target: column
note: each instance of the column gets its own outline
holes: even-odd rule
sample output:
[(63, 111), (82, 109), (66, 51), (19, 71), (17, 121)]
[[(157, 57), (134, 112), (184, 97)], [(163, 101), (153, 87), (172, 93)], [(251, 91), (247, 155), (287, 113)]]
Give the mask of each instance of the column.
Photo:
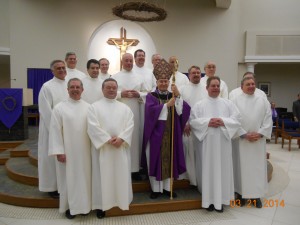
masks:
[(258, 63), (246, 63), (248, 73), (249, 72), (255, 73), (254, 72), (255, 65)]

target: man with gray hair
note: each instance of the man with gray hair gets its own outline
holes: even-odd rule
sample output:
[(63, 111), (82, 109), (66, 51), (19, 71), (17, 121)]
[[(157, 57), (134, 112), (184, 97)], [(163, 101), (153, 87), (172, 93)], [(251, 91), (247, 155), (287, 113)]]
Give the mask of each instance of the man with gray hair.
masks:
[(67, 73), (66, 79), (67, 81), (72, 78), (77, 78), (82, 79), (87, 76), (81, 71), (77, 69), (76, 68), (77, 62), (77, 58), (76, 53), (72, 52), (67, 52), (65, 58), (65, 60), (67, 67), (66, 69)]
[(109, 65), (110, 64), (108, 59), (106, 58), (102, 58), (100, 59), (99, 60), (100, 69), (99, 78), (103, 80), (103, 81), (108, 78), (112, 76), (108, 73)]
[[(216, 70), (216, 63), (212, 61), (208, 61), (204, 66), (205, 75), (206, 76), (202, 77), (202, 81), (201, 83), (204, 87), (206, 86), (206, 82), (209, 77), (211, 77), (215, 76)], [(220, 87), (220, 97), (228, 99), (228, 87), (225, 81), (221, 80)]]
[[(229, 94), (229, 99), (231, 100), (237, 96), (243, 94), (243, 91), (241, 87), (242, 86), (238, 87), (232, 90)], [(257, 88), (256, 87), (254, 94), (257, 95), (261, 96), (265, 98), (267, 98), (266, 93), (261, 90)], [(255, 81), (255, 74), (252, 72), (248, 72), (250, 71), (246, 72), (243, 76), (243, 79), (247, 77), (253, 78)]]
[(161, 61), (162, 57), (159, 53), (155, 53), (157, 54), (153, 54), (151, 58), (152, 63), (153, 67), (154, 70), (156, 64), (157, 64)]
[(50, 65), (51, 70), (54, 76), (52, 79), (44, 83), (39, 93), (38, 99), (40, 118), (39, 128), (38, 149), (38, 162), (39, 186), (39, 190), (43, 192), (48, 192), (51, 197), (55, 198), (59, 198), (57, 183), (56, 168), (56, 159), (52, 156), (48, 156), (48, 150), (49, 132), (51, 116), (54, 106), (68, 97), (67, 88), (67, 82), (65, 81), (66, 73), (66, 69), (64, 61), (60, 60), (53, 60)]

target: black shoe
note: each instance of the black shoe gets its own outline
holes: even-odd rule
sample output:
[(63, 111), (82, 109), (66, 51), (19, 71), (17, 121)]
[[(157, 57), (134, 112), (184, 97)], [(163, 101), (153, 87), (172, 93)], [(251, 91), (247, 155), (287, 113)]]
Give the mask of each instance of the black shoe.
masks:
[(255, 200), (256, 202), (256, 206), (255, 204), (256, 208), (262, 208), (262, 203), (260, 199), (261, 198), (256, 198), (256, 199), (253, 199), (253, 203), (254, 201)]
[(236, 196), (236, 200), (239, 200), (240, 202), (241, 203), (237, 205), (240, 205), (241, 207), (244, 206), (246, 203), (246, 199), (244, 199), (241, 197), (243, 196), (238, 193), (236, 193), (237, 195)]
[[(163, 194), (169, 197), (171, 197), (171, 192), (166, 190), (163, 190)], [(177, 197), (177, 194), (174, 192), (172, 192), (172, 197), (175, 198)]]
[(219, 213), (223, 213), (224, 210), (223, 205), (220, 210), (219, 210), (215, 208), (215, 211)]
[(206, 210), (211, 212), (212, 211), (215, 209), (213, 204), (210, 204), (208, 208), (206, 208)]
[(150, 195), (150, 198), (153, 199), (157, 199), (161, 193), (159, 192), (154, 192), (152, 191)]
[(101, 219), (105, 217), (105, 211), (99, 209), (97, 210), (96, 211), (96, 215), (98, 219)]
[(197, 185), (190, 185), (192, 184), (189, 185), (190, 189), (197, 190), (198, 189)]
[(70, 209), (66, 210), (65, 215), (68, 219), (73, 219), (77, 216), (76, 215), (72, 215), (70, 214), (70, 210), (68, 210)]
[(132, 180), (137, 181), (142, 181), (143, 179), (139, 172), (135, 172), (130, 174), (132, 175), (131, 176)]
[(60, 195), (58, 192), (59, 191), (54, 191), (52, 192), (48, 192), (48, 195), (53, 198), (55, 199), (59, 199)]

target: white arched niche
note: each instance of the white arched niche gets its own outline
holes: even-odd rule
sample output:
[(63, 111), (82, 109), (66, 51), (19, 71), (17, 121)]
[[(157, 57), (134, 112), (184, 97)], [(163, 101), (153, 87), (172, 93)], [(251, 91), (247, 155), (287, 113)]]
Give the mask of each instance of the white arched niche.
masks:
[(120, 50), (117, 46), (113, 45), (109, 45), (107, 42), (109, 38), (120, 38), (120, 31), (121, 27), (125, 28), (127, 33), (126, 38), (129, 39), (138, 39), (139, 43), (135, 46), (129, 46), (126, 52), (129, 53), (134, 54), (135, 50), (139, 49), (143, 49), (146, 53), (145, 67), (152, 69), (152, 65), (151, 60), (152, 55), (156, 53), (156, 48), (153, 41), (151, 37), (145, 29), (136, 23), (130, 21), (124, 20), (114, 20), (105, 23), (98, 27), (94, 32), (91, 37), (89, 42), (88, 55), (88, 59), (94, 59), (107, 58), (110, 62), (109, 73), (114, 74), (120, 71)]

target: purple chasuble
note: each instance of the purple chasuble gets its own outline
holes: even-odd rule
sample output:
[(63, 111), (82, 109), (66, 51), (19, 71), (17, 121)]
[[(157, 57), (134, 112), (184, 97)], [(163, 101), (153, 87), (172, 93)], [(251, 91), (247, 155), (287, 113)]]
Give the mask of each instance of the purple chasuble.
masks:
[[(144, 133), (143, 140), (143, 144), (141, 160), (141, 166), (147, 170), (146, 147), (148, 142), (150, 142), (150, 154), (149, 167), (148, 171), (150, 176), (156, 177), (156, 180), (160, 181), (162, 180), (161, 173), (161, 150), (162, 140), (166, 125), (166, 120), (158, 120), (160, 114), (163, 107), (158, 98), (158, 93), (153, 92), (146, 95), (145, 112)], [(174, 138), (173, 169), (173, 178), (178, 178), (178, 176), (186, 171), (185, 161), (184, 154), (182, 136), (185, 125), (189, 118), (190, 112), (190, 106), (183, 100), (183, 110), (182, 115), (178, 116), (175, 107), (174, 124)], [(172, 93), (168, 93), (168, 99), (172, 98)]]

